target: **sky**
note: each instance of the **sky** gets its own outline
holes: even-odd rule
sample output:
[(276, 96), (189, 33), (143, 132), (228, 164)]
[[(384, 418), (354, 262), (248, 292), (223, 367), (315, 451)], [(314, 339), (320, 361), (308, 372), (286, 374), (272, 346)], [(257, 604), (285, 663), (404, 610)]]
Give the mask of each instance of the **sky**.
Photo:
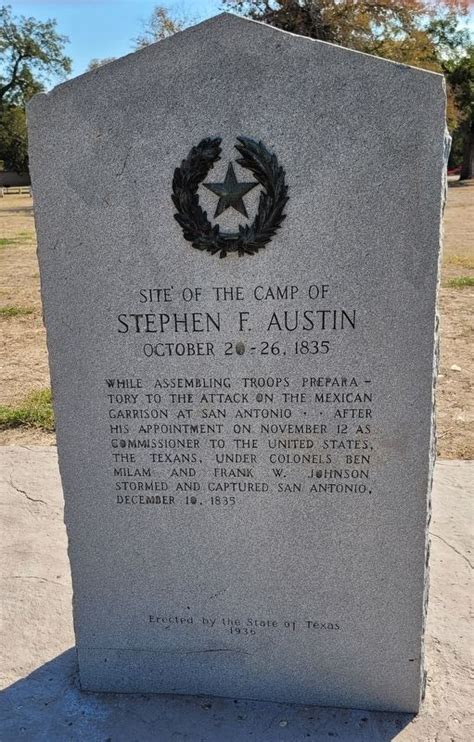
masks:
[(6, 0), (12, 7), (14, 15), (32, 16), (43, 21), (51, 18), (56, 19), (58, 32), (68, 37), (70, 42), (66, 48), (66, 52), (73, 60), (72, 77), (84, 72), (91, 59), (95, 58), (118, 57), (133, 51), (133, 41), (140, 33), (143, 27), (143, 23), (150, 15), (155, 5), (163, 5), (175, 16), (184, 16), (195, 21), (203, 20), (222, 11), (222, 0), (71, 0)]

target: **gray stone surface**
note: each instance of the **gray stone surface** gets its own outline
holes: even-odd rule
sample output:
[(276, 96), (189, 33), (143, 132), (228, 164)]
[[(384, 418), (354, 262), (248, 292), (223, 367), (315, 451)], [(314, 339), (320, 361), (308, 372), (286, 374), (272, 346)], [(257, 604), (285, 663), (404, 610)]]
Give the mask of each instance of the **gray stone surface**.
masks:
[[(418, 709), (423, 669), (426, 529), (429, 506), (435, 303), (444, 164), (444, 95), (442, 77), (282, 32), (225, 14), (34, 98), (29, 109), (31, 156), (44, 310), (47, 329), (74, 592), (74, 618), (82, 687), (88, 690), (170, 692), (409, 711)], [(220, 258), (191, 248), (175, 220), (170, 197), (174, 169), (203, 138), (221, 136), (222, 157), (207, 182), (222, 182), (239, 135), (263, 141), (285, 169), (290, 198), (283, 227), (259, 254)], [(169, 388), (169, 380), (229, 380), (231, 399), (203, 398), (203, 389)], [(210, 313), (215, 322), (201, 332), (200, 316), (193, 332), (170, 332), (174, 316), (193, 322), (192, 313)], [(131, 379), (138, 389), (118, 390), (138, 397), (119, 397), (105, 379)], [(222, 228), (235, 229), (241, 216), (229, 208), (219, 219)], [(276, 409), (275, 429), (265, 433), (257, 416)], [(200, 202), (213, 214), (217, 198), (200, 187)], [(244, 198), (252, 219), (258, 204), (257, 187)], [(297, 286), (293, 297), (274, 298), (275, 287)], [(152, 303), (142, 301), (150, 288), (170, 291)], [(234, 288), (233, 300), (219, 302), (216, 287)], [(179, 451), (180, 462), (158, 461), (155, 454)], [(192, 344), (194, 354), (176, 355), (176, 343)], [(255, 297), (258, 285), (273, 289), (264, 301)], [(233, 472), (240, 454), (256, 457), (239, 462), (248, 473)], [(145, 504), (149, 485), (162, 504)], [(172, 343), (156, 347), (166, 355), (145, 356), (154, 343)], [(239, 181), (250, 181), (251, 173), (236, 166)], [(245, 379), (263, 379), (264, 387), (246, 387)], [(282, 329), (287, 311), (289, 329), (299, 311), (297, 330)], [(242, 410), (258, 410), (250, 421), (237, 417)], [(218, 453), (231, 454), (235, 461), (221, 464)], [(270, 461), (274, 451), (283, 455), (283, 464)], [(184, 430), (186, 424), (202, 425), (198, 432)], [(198, 342), (211, 353), (197, 356)], [(146, 439), (150, 447), (129, 448)], [(303, 379), (322, 379), (313, 388)]]
[(431, 584), (427, 629), (427, 695), (418, 716), (409, 715), (197, 697), (98, 694), (80, 692), (70, 607), (72, 594), (63, 517), (63, 501), (55, 448), (0, 447), (0, 504), (2, 516), (2, 568), (0, 572), (0, 604), (2, 608), (2, 636), (9, 639), (0, 643), (0, 734), (2, 742), (54, 742), (110, 739), (114, 742), (134, 740), (202, 740), (206, 742), (257, 739), (262, 742), (336, 739), (340, 742), (448, 742), (472, 742), (474, 730), (469, 677), (470, 665), (469, 599), (472, 589), (472, 462), (443, 461), (436, 464), (433, 497)]

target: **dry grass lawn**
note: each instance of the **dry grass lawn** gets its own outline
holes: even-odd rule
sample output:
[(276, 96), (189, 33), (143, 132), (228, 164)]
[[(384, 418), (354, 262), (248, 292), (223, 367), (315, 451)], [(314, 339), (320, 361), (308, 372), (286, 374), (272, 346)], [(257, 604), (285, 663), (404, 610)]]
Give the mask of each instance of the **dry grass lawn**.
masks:
[[(474, 344), (473, 320), (474, 270), (474, 183), (450, 183), (445, 219), (445, 236), (440, 303), (441, 325), (441, 357), (438, 385), (438, 454), (444, 458), (474, 459), (474, 405), (472, 387)], [(0, 405), (19, 405), (29, 393), (49, 387), (49, 377), (45, 336), (42, 320), (35, 233), (31, 198), (27, 196), (7, 196), (0, 200), (0, 323), (1, 335), (0, 368)], [(32, 426), (23, 425), (0, 430), (0, 444), (51, 444), (55, 442), (54, 434)]]

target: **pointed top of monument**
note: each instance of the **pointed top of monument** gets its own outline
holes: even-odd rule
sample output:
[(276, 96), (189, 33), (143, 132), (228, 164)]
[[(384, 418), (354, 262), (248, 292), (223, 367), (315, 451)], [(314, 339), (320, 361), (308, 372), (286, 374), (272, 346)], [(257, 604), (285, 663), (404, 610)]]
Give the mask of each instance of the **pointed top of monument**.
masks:
[[(190, 59), (195, 65), (199, 65), (201, 60), (212, 55), (217, 70), (228, 54), (230, 46), (241, 48), (242, 59), (251, 57), (255, 59), (262, 56), (269, 48), (273, 48), (276, 42), (279, 47), (285, 45), (297, 54), (299, 49), (306, 54), (332, 54), (345, 55), (351, 65), (359, 64), (365, 66), (370, 62), (374, 65), (394, 66), (404, 73), (420, 74), (438, 78), (444, 78), (438, 73), (420, 69), (331, 43), (276, 28), (265, 23), (227, 12), (223, 12), (165, 38), (62, 83), (53, 88), (49, 93), (40, 93), (33, 97), (29, 105), (34, 107), (37, 103), (61, 92), (65, 92), (84, 84), (101, 83), (118, 72), (129, 73), (138, 60), (149, 60), (154, 65), (160, 65), (163, 53), (168, 58), (176, 53), (175, 65), (177, 72), (184, 67), (179, 57), (186, 57), (186, 66), (189, 67)], [(352, 72), (357, 75), (357, 66)], [(134, 84), (138, 84), (139, 80), (134, 80)]]

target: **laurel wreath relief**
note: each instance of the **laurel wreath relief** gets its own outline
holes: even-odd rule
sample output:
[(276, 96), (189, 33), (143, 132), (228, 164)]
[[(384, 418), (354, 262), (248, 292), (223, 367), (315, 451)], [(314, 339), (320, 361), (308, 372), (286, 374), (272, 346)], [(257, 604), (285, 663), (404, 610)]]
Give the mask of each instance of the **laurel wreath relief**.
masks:
[(253, 255), (266, 245), (276, 233), (285, 218), (283, 211), (288, 200), (284, 169), (279, 164), (276, 156), (268, 151), (262, 142), (257, 142), (245, 137), (238, 137), (235, 147), (241, 156), (235, 161), (244, 168), (250, 170), (263, 189), (260, 194), (258, 210), (254, 221), (248, 225), (240, 225), (236, 233), (222, 232), (218, 224), (211, 224), (199, 203), (198, 188), (220, 157), (221, 151), (221, 138), (207, 138), (191, 149), (188, 155), (175, 170), (172, 187), (172, 200), (177, 210), (174, 216), (182, 228), (184, 237), (196, 249), (209, 251), (212, 255), (219, 253), (219, 258), (225, 258), (229, 252), (237, 252), (239, 256), (247, 254)]

